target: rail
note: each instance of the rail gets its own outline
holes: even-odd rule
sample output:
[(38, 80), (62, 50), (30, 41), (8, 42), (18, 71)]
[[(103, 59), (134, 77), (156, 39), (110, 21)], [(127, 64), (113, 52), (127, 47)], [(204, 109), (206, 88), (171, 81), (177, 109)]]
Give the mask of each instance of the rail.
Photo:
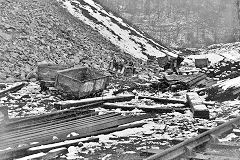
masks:
[(184, 155), (189, 156), (190, 156), (194, 148), (195, 149), (197, 147), (212, 141), (214, 142), (216, 137), (223, 135), (225, 133), (230, 132), (239, 125), (240, 125), (240, 117), (238, 117), (217, 127), (203, 133), (197, 136), (178, 144), (170, 148), (165, 150), (162, 152), (157, 153), (145, 159), (146, 160), (170, 160), (178, 158)]

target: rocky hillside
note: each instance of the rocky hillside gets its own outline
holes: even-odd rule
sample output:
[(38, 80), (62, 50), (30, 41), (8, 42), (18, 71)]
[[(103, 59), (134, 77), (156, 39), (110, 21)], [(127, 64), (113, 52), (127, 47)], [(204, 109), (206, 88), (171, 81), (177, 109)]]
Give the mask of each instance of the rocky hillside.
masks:
[(240, 17), (239, 13), (240, 6), (239, 8), (240, 0), (176, 0), (104, 0), (98, 0), (102, 5), (106, 6), (137, 26), (142, 30), (167, 45), (177, 47), (201, 47), (216, 43), (222, 43), (239, 41), (240, 34), (239, 29), (239, 23)]
[(76, 19), (66, 12), (65, 9), (61, 8), (57, 2), (53, 0), (23, 0), (19, 1), (13, 0), (7, 1), (0, 1), (1, 10), (0, 11), (0, 62), (0, 75), (3, 80), (7, 79), (10, 77), (25, 79), (28, 73), (34, 69), (37, 63), (46, 60), (58, 64), (76, 65), (87, 64), (94, 67), (101, 68), (107, 68), (108, 61), (110, 61), (113, 54), (121, 54), (118, 47), (112, 45), (110, 41), (103, 37), (96, 31), (84, 23)]
[[(0, 76), (0, 81), (11, 81), (12, 77), (24, 80), (27, 76), (27, 74), (35, 69), (37, 62), (48, 61), (58, 64), (66, 64), (70, 66), (79, 65), (85, 65), (96, 68), (107, 69), (114, 56), (128, 60), (135, 60), (135, 57), (146, 58), (146, 54), (150, 52), (154, 54), (165, 55), (158, 48), (170, 53), (168, 49), (163, 47), (149, 39), (143, 38), (142, 32), (138, 34), (133, 28), (120, 33), (116, 31), (125, 27), (121, 20), (106, 12), (92, 1), (89, 5), (85, 1), (77, 2), (50, 0), (23, 0), (19, 1), (15, 0), (2, 0), (0, 3)], [(77, 18), (70, 14), (72, 10), (67, 7), (76, 7), (74, 12), (78, 12)], [(112, 30), (106, 27), (100, 26), (101, 22), (95, 22), (101, 18), (103, 25), (113, 26)], [(83, 19), (79, 18), (81, 12), (90, 16)], [(130, 55), (133, 48), (126, 48), (134, 45), (136, 52)], [(106, 37), (110, 33), (106, 31), (109, 31), (114, 34), (114, 37)], [(94, 22), (98, 23), (98, 26), (89, 26)], [(143, 49), (147, 53), (144, 55), (140, 53)], [(124, 38), (132, 39), (132, 43)], [(116, 23), (106, 24), (113, 21)], [(133, 36), (125, 36), (128, 35), (137, 34)], [(102, 11), (95, 11), (100, 8)], [(116, 36), (120, 41), (116, 41)]]

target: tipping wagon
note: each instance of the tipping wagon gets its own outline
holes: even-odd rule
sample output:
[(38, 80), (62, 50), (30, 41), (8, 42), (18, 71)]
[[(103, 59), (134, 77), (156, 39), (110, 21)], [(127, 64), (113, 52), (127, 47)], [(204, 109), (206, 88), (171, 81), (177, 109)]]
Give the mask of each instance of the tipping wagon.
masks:
[(102, 73), (92, 69), (85, 67), (76, 67), (78, 68), (73, 68), (57, 71), (57, 74), (55, 82), (55, 88), (66, 93), (73, 95), (78, 98), (84, 97), (95, 93), (103, 91), (105, 89), (109, 82), (110, 76), (105, 73)]
[(43, 87), (51, 87), (49, 86), (53, 87), (55, 83), (55, 79), (57, 75), (57, 71), (62, 70), (69, 68), (68, 66), (64, 65), (48, 63), (40, 63), (39, 62), (37, 71), (38, 77), (38, 79), (40, 82), (41, 89)]
[(209, 59), (207, 58), (202, 58), (198, 59), (195, 59), (195, 67), (200, 68), (208, 67), (209, 63)]

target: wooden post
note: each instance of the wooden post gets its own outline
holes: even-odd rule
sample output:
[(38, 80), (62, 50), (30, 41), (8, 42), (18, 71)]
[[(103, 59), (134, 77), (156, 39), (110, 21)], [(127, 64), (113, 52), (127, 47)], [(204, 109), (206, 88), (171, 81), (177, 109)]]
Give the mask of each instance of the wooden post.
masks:
[(208, 109), (201, 98), (200, 97), (196, 92), (191, 92), (187, 93), (187, 101), (189, 105), (190, 106), (193, 113), (194, 118), (200, 118), (209, 119), (209, 111)]

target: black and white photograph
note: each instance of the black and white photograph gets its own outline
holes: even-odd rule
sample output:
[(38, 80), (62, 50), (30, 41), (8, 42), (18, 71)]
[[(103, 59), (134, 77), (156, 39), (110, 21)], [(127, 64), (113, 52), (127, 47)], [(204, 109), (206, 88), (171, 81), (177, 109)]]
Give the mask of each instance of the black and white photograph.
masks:
[(240, 0), (0, 0), (0, 160), (240, 160)]

